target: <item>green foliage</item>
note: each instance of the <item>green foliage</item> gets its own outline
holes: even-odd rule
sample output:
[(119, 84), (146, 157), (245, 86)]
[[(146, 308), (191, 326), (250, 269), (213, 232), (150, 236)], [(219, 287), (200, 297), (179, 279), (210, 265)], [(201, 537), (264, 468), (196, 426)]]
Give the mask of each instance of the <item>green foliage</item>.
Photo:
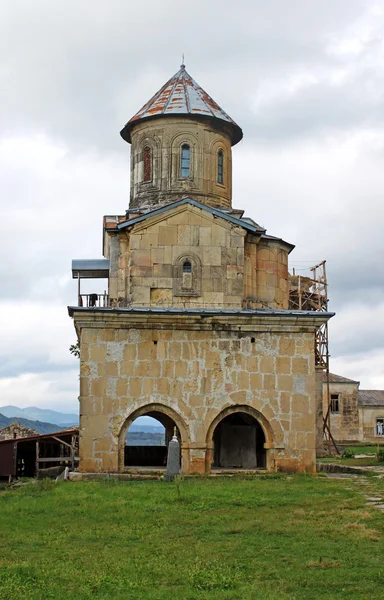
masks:
[(376, 458), (379, 463), (383, 463), (384, 461), (384, 448), (379, 448), (376, 455)]
[(342, 455), (342, 458), (355, 458), (355, 452), (351, 449), (349, 448), (345, 448)]
[[(117, 481), (111, 477), (99, 482), (57, 482), (43, 480), (0, 492), (0, 600), (64, 600), (97, 598), (119, 600), (168, 600), (173, 597), (188, 600), (357, 600), (377, 596), (377, 590), (383, 588), (382, 558), (384, 551), (384, 524), (380, 511), (366, 506), (364, 497), (350, 481), (279, 474), (275, 477), (215, 479), (211, 478), (177, 478), (170, 484), (159, 481)], [(380, 495), (384, 493), (384, 480), (371, 480)]]
[(74, 344), (70, 345), (69, 349), (70, 353), (76, 357), (76, 358), (80, 358), (80, 346), (78, 341), (76, 344)]

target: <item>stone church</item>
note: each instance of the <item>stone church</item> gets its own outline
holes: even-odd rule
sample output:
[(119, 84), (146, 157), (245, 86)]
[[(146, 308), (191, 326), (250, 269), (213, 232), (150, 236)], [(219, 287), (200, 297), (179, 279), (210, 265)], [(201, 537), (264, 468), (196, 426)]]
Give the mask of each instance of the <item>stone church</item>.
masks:
[[(140, 452), (127, 453), (126, 431), (138, 416), (150, 415), (164, 425), (168, 441), (176, 427), (181, 449), (182, 473), (209, 473), (214, 469), (262, 469), (288, 471), (315, 471), (316, 446), (322, 434), (322, 382), (315, 366), (315, 333), (332, 314), (288, 309), (288, 257), (294, 245), (269, 233), (242, 210), (232, 206), (232, 148), (244, 137), (241, 128), (192, 78), (183, 66), (128, 122), (121, 131), (122, 138), (131, 145), (130, 207), (123, 215), (105, 215), (103, 225), (103, 260), (73, 260), (73, 277), (78, 280), (78, 305), (70, 307), (80, 345), (80, 472), (123, 472), (141, 464), (159, 465), (163, 459), (154, 456), (141, 463)], [(108, 278), (108, 293), (82, 294), (82, 280)]]

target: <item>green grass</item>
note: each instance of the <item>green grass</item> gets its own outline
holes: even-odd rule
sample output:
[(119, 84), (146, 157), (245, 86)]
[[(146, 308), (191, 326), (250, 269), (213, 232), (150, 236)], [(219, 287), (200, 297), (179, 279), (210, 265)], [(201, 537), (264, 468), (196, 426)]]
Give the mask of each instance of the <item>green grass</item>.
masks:
[[(346, 446), (343, 448), (350, 450), (356, 454), (365, 454), (376, 455), (378, 446), (376, 445), (378, 444), (370, 445), (365, 445), (355, 444), (357, 445)], [(379, 446), (382, 447), (382, 445)]]
[(319, 462), (325, 462), (329, 463), (345, 465), (354, 466), (373, 466), (380, 467), (384, 466), (383, 463), (378, 462), (375, 456), (370, 457), (358, 458), (344, 458), (341, 456), (329, 456), (323, 457), (318, 459)]
[[(382, 560), (384, 549), (384, 518), (378, 510), (367, 507), (357, 485), (350, 481), (308, 476), (272, 476), (249, 479), (191, 479), (170, 483), (160, 481), (56, 483), (46, 480), (0, 494), (0, 599), (5, 600), (81, 599), (100, 598), (146, 600), (255, 600), (384, 599), (384, 570)], [(377, 486), (384, 494), (384, 484), (377, 482)]]

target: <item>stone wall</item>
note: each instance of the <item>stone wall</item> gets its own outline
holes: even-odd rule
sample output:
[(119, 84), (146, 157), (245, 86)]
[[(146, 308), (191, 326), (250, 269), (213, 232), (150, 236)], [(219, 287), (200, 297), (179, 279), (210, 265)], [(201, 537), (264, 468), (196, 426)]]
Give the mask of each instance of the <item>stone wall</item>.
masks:
[(371, 443), (379, 443), (381, 446), (384, 442), (384, 438), (376, 435), (376, 419), (384, 419), (384, 406), (359, 406), (360, 434), (360, 441)]
[(178, 428), (182, 444), (183, 472), (209, 472), (212, 460), (212, 438), (215, 426), (225, 416), (235, 411), (247, 412), (256, 417), (264, 430), (267, 453), (267, 469), (272, 470), (315, 470), (316, 418), (314, 349), (314, 332), (319, 323), (319, 315), (308, 318), (269, 315), (237, 316), (127, 314), (123, 311), (106, 314), (96, 311), (74, 312), (75, 322), (81, 341), (80, 416), (80, 469), (84, 472), (113, 472), (123, 470), (125, 434), (132, 419), (149, 412), (161, 412), (172, 418)]
[(5, 440), (17, 438), (21, 438), (31, 436), (38, 435), (38, 432), (32, 429), (26, 427), (17, 423), (13, 423), (1, 429), (0, 430), (0, 440)]
[[(130, 232), (109, 233), (109, 243), (106, 248), (106, 255), (110, 260), (109, 297), (112, 306), (157, 306), (235, 308), (288, 308), (288, 245), (283, 241), (255, 235), (247, 235), (246, 230), (199, 208), (189, 205), (182, 205), (167, 213), (158, 214), (132, 226)], [(183, 282), (182, 263), (187, 259), (192, 263), (192, 272), (190, 281)]]
[[(330, 383), (329, 390), (330, 395), (334, 394), (339, 396), (340, 409), (339, 413), (331, 412), (330, 419), (331, 433), (335, 440), (340, 442), (345, 441), (358, 441), (360, 438), (359, 421), (358, 400), (358, 383)], [(327, 411), (327, 404), (326, 385), (323, 383), (323, 404), (324, 416)]]
[[(146, 206), (154, 206), (176, 201), (186, 195), (191, 195), (197, 200), (215, 207), (230, 208), (232, 196), (232, 165), (230, 132), (226, 131), (226, 123), (201, 121), (196, 117), (189, 118), (184, 115), (182, 117), (162, 118), (136, 123), (131, 133), (132, 142), (131, 155), (131, 191), (130, 208)], [(191, 162), (190, 177), (182, 178), (180, 173), (181, 155), (181, 146), (187, 142), (191, 150)], [(151, 177), (149, 181), (144, 181), (144, 150), (147, 146), (151, 151)], [(223, 153), (224, 161), (223, 183), (219, 185), (217, 175), (218, 153), (221, 149)]]

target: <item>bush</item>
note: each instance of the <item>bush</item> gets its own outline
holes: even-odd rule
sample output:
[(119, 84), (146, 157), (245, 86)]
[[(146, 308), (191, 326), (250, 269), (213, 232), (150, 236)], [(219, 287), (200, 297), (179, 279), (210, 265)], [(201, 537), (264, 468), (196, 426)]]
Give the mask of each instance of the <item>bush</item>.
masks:
[(355, 454), (354, 451), (348, 448), (345, 448), (343, 454), (342, 453), (342, 458), (355, 458)]
[(384, 462), (384, 448), (379, 448), (377, 453), (376, 456), (377, 461), (381, 463)]

